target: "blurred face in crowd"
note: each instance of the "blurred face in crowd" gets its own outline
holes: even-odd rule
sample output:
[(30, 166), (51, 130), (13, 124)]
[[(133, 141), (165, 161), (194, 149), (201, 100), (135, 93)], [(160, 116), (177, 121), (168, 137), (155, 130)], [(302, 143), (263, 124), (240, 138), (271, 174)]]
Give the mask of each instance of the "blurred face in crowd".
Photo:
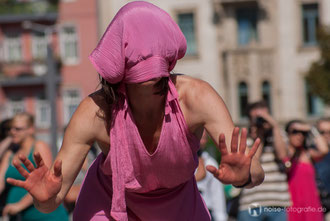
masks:
[(260, 107), (256, 108), (253, 108), (255, 109), (250, 110), (249, 114), (251, 118), (252, 122), (254, 120), (258, 117), (263, 113), (267, 113), (268, 114), (269, 112), (267, 107)]
[(288, 130), (288, 134), (289, 142), (293, 147), (298, 148), (303, 148), (304, 146), (305, 140), (309, 131), (309, 127), (307, 124), (303, 123), (293, 123)]
[(32, 136), (34, 132), (33, 127), (28, 121), (27, 117), (23, 115), (19, 115), (14, 117), (11, 123), (10, 135), (12, 136), (12, 142), (17, 144), (21, 144), (27, 137)]
[(322, 136), (323, 135), (327, 141), (328, 145), (330, 145), (330, 120), (323, 120), (325, 121), (320, 121), (318, 124), (318, 129)]

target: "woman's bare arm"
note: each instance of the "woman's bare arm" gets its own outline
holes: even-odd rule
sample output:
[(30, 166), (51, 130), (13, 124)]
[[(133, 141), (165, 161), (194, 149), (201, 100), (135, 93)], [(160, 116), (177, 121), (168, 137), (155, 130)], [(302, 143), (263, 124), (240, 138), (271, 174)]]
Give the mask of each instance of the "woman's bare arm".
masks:
[(90, 97), (86, 97), (81, 103), (74, 114), (65, 132), (63, 143), (61, 148), (51, 169), (46, 166), (39, 152), (34, 155), (36, 160), (37, 168), (35, 168), (30, 161), (23, 156), (19, 156), (20, 159), (28, 169), (30, 173), (23, 169), (18, 162), (13, 164), (26, 179), (25, 181), (10, 179), (6, 180), (13, 185), (19, 186), (27, 189), (32, 196), (36, 207), (39, 210), (46, 213), (54, 211), (63, 201), (73, 182), (81, 168), (89, 150), (91, 145), (95, 140), (98, 134), (104, 126), (96, 115), (99, 108)]
[[(191, 79), (189, 87), (190, 88), (189, 93), (186, 93), (186, 101), (185, 103), (190, 111), (187, 117), (191, 118), (195, 122), (200, 122), (201, 124), (207, 131), (215, 143), (219, 146), (220, 139), (219, 138), (220, 134), (224, 134), (226, 146), (229, 153), (231, 153), (233, 145), (232, 138), (234, 128), (234, 124), (227, 108), (221, 97), (217, 93), (209, 84), (203, 81), (195, 79)], [(259, 158), (256, 156), (252, 158), (252, 163), (248, 166), (250, 166), (250, 170), (252, 182), (249, 186), (250, 187), (260, 184), (264, 178), (264, 173), (259, 161)], [(236, 185), (241, 185), (237, 183)]]
[(76, 177), (81, 169), (87, 155), (92, 145), (96, 139), (96, 134), (100, 129), (97, 123), (98, 120), (96, 114), (98, 108), (90, 97), (87, 97), (81, 102), (69, 123), (65, 132), (62, 146), (55, 160), (56, 161), (61, 161), (62, 165), (63, 183), (60, 191), (57, 195), (57, 200), (56, 205), (59, 205), (64, 199), (67, 193), (70, 189)]
[(12, 140), (11, 136), (8, 136), (0, 142), (0, 159), (2, 158), (4, 154), (8, 149), (12, 141)]

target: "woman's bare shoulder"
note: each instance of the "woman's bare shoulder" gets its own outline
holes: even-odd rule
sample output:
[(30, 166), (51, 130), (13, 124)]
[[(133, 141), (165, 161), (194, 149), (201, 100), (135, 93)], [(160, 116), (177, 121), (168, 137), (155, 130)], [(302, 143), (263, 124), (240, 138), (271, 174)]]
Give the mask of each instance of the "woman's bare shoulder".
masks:
[(75, 113), (76, 117), (78, 114), (78, 117), (82, 115), (85, 117), (92, 118), (93, 118), (98, 115), (99, 112), (106, 109), (109, 105), (106, 103), (103, 92), (102, 90), (99, 90), (95, 92), (91, 94), (90, 94), (81, 101)]
[(190, 106), (196, 104), (197, 104), (200, 99), (203, 99), (203, 96), (208, 93), (213, 93), (215, 92), (211, 85), (205, 81), (200, 79), (185, 75), (176, 75), (172, 77), (172, 79), (179, 95), (179, 100), (185, 104), (186, 105)]
[(45, 142), (41, 140), (37, 140), (35, 143), (35, 150), (37, 151), (41, 149), (48, 148), (50, 148), (48, 144)]

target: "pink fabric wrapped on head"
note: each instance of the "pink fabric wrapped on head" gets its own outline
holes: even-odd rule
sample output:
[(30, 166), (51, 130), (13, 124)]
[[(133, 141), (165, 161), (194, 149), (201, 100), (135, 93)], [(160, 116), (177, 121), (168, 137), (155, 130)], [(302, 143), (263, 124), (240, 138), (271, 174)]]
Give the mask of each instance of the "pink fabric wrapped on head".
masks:
[(174, 68), (177, 60), (183, 57), (186, 51), (186, 41), (184, 36), (177, 24), (173, 20), (167, 12), (150, 3), (141, 1), (129, 3), (122, 7), (111, 22), (95, 50), (91, 54), (89, 58), (101, 76), (107, 81), (112, 84), (121, 82), (128, 83), (138, 83), (150, 80), (154, 78), (169, 76), (169, 72)]

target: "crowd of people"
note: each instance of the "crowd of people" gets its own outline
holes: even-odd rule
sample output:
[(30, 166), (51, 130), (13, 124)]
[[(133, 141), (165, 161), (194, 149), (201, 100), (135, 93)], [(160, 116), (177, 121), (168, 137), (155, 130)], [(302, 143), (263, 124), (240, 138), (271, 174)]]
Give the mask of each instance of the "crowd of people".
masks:
[[(222, 99), (209, 84), (201, 80), (183, 75), (170, 74), (178, 60), (184, 56), (187, 46), (186, 41), (179, 27), (165, 11), (148, 2), (137, 1), (128, 3), (120, 9), (89, 58), (100, 75), (102, 88), (84, 99), (80, 104), (66, 128), (61, 148), (54, 161), (49, 147), (46, 143), (35, 138), (35, 128), (32, 114), (18, 113), (9, 121), (4, 122), (4, 132), (0, 146), (0, 188), (2, 199), (2, 215), (13, 221), (69, 220), (69, 212), (73, 211), (73, 221), (134, 220), (192, 220), (199, 221), (232, 219), (232, 214), (236, 214), (236, 220), (311, 220), (315, 221), (322, 220), (326, 213), (326, 194), (329, 187), (329, 136), (329, 118), (320, 119), (314, 127), (301, 120), (289, 121), (285, 127), (286, 137), (280, 126), (271, 115), (266, 103), (261, 101), (249, 105), (249, 130), (236, 128)], [(228, 214), (223, 184), (232, 186), (241, 192), (236, 198), (237, 204), (230, 204), (235, 213)], [(206, 136), (211, 137), (222, 157), (219, 163), (205, 150)], [(89, 167), (86, 158), (94, 143), (98, 144), (101, 152)]]
[[(259, 220), (287, 220), (291, 221), (326, 220), (330, 220), (329, 214), (330, 196), (329, 192), (330, 184), (330, 154), (329, 150), (330, 146), (330, 117), (324, 117), (313, 123), (308, 123), (305, 121), (297, 119), (291, 120), (281, 127), (271, 115), (267, 104), (264, 100), (248, 104), (249, 130), (249, 138), (254, 139), (257, 137), (261, 138), (261, 147), (256, 154), (259, 158), (265, 173), (265, 178), (262, 184), (250, 189), (237, 189), (230, 187), (233, 194), (227, 194), (223, 197), (217, 199), (218, 203), (217, 208), (227, 206), (226, 214), (222, 208), (217, 210), (223, 214), (221, 218), (213, 217), (213, 220), (236, 220), (240, 221)], [(212, 199), (212, 195), (209, 196), (204, 193), (205, 189), (212, 193), (214, 191), (210, 185), (208, 188), (202, 187), (201, 191), (206, 202)], [(196, 174), (196, 178), (199, 183), (205, 176), (200, 175), (202, 170), (199, 166)]]

